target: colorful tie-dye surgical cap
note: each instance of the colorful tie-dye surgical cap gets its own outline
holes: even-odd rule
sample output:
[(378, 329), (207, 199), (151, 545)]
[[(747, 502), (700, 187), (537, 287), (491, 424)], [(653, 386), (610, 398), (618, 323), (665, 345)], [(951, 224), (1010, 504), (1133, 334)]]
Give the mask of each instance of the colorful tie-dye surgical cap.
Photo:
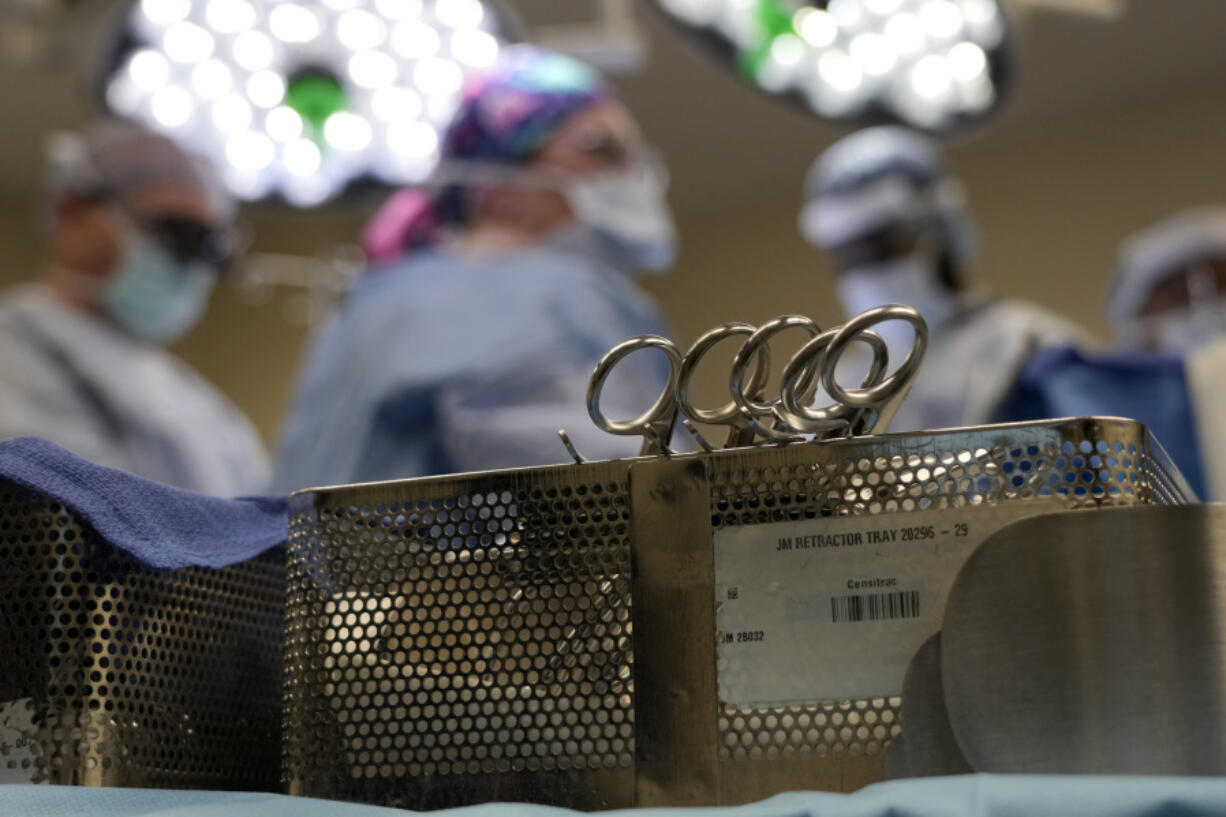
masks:
[[(525, 44), (508, 47), (499, 62), (488, 71), (473, 77), (466, 86), (464, 98), (446, 134), (441, 153), (444, 163), (448, 159), (513, 165), (529, 159), (576, 113), (613, 95), (598, 72), (572, 59)], [(438, 191), (407, 189), (392, 195), (365, 230), (364, 243), (369, 258), (377, 263), (389, 261), (416, 247), (429, 246), (437, 237), (440, 227), (463, 220), (464, 190), (451, 186)]]

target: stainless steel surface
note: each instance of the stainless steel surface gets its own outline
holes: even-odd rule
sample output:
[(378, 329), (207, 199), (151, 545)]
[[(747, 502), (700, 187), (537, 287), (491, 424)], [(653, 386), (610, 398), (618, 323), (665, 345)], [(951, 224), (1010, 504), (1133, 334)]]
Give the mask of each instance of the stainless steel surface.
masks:
[[(1195, 500), (1194, 494), (1144, 427), (1133, 421), (1105, 418), (1085, 418), (1050, 422), (1013, 424), (910, 435), (886, 435), (765, 449), (743, 449), (702, 456), (707, 466), (713, 528), (835, 516), (884, 514), (935, 509), (966, 509), (1052, 499), (1070, 510), (1141, 504), (1178, 504)], [(719, 715), (721, 803), (750, 802), (784, 790), (807, 788), (849, 791), (883, 778), (883, 751), (899, 732), (900, 698), (817, 701), (798, 707), (740, 707), (721, 704)], [(1106, 472), (1095, 464), (1105, 457), (1113, 457), (1117, 467)], [(694, 534), (708, 542), (707, 531)]]
[(647, 544), (635, 547), (633, 584), (636, 709), (636, 806), (675, 806), (720, 802), (716, 729), (715, 630), (711, 607), (713, 571), (711, 548), (692, 532), (709, 527), (709, 492), (703, 463), (697, 459), (638, 463), (630, 469), (633, 542)]
[(281, 716), (281, 673), (284, 578), (283, 554), (274, 553), (225, 570), (190, 569), (165, 573), (148, 572), (109, 545), (62, 507), (15, 485), (0, 481), (0, 692), (0, 709), (23, 715), (0, 724), (0, 778), (6, 782), (37, 781), (97, 786), (257, 790), (277, 790)]
[(883, 775), (885, 780), (891, 780), (904, 779), (910, 777), (910, 773), (906, 751), (906, 740), (905, 735), (900, 733), (891, 741), (884, 754)]
[(295, 495), (292, 501), (287, 647), (290, 655), (286, 701), (286, 781), (292, 793), (421, 809), (487, 801), (531, 801), (594, 809), (634, 804), (634, 707), (632, 683), (629, 496), (625, 463), (612, 462), (328, 489)]
[[(789, 521), (954, 509), (964, 514), (1045, 500), (1070, 509), (1187, 502), (1192, 493), (1142, 426), (1131, 421), (1093, 418), (752, 448), (674, 457), (570, 465), (305, 491), (293, 498), (289, 555), (289, 617), (285, 775), (293, 792), (425, 809), (513, 798), (583, 808), (610, 808), (652, 803), (733, 804), (796, 788), (850, 791), (883, 778), (883, 752), (899, 731), (899, 698), (816, 699), (784, 706), (739, 706), (719, 700), (712, 539), (717, 530)], [(1100, 457), (1116, 458), (1111, 471), (1092, 465)]]
[(1140, 507), (1032, 518), (1006, 528), (983, 545), (964, 566), (951, 593), (942, 634), (942, 676), (952, 729), (971, 766), (984, 772), (1226, 775), (1226, 640), (1224, 594), (1226, 587), (1226, 505), (1196, 505), (1185, 507)]
[(905, 739), (905, 763), (895, 776), (906, 777), (939, 776), (972, 773), (971, 768), (960, 748), (949, 724), (940, 672), (941, 650), (941, 634), (936, 634), (917, 651), (908, 668), (903, 687), (901, 717)]

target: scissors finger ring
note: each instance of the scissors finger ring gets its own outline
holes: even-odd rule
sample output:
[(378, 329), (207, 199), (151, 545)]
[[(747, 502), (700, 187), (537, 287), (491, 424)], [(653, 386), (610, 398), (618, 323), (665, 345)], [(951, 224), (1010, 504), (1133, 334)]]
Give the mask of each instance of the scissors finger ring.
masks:
[[(829, 346), (840, 331), (833, 328), (810, 340), (794, 355), (785, 368), (782, 377), (781, 402), (800, 432), (815, 433), (850, 426), (863, 409), (837, 400), (831, 405), (823, 408), (812, 408), (805, 404), (813, 398), (802, 394), (805, 377), (815, 370), (821, 371), (826, 368)], [(874, 332), (866, 330), (852, 339), (869, 345), (873, 354), (872, 364), (861, 384), (861, 388), (874, 386), (880, 383), (888, 366), (888, 351), (884, 340)]]
[[(782, 406), (782, 400), (765, 401), (758, 395), (751, 394), (747, 388), (746, 379), (751, 362), (757, 357), (760, 348), (765, 347), (774, 336), (789, 328), (800, 328), (812, 338), (821, 334), (821, 328), (809, 318), (798, 315), (785, 315), (766, 322), (749, 337), (735, 356), (730, 373), (729, 387), (734, 400), (747, 422), (760, 434), (769, 439), (781, 441), (791, 439), (793, 435), (787, 432), (768, 427), (759, 422), (759, 418), (771, 417), (786, 427), (792, 427), (792, 418), (788, 416)], [(817, 371), (810, 369), (800, 379), (803, 390), (816, 386)]]
[[(820, 374), (822, 386), (833, 400), (852, 406), (870, 408), (882, 405), (910, 386), (922, 363), (928, 342), (927, 324), (917, 310), (906, 306), (892, 304), (874, 308), (854, 317), (840, 327), (826, 349)], [(900, 320), (912, 325), (915, 337), (907, 356), (893, 373), (874, 384), (854, 389), (845, 388), (835, 380), (836, 367), (848, 348), (873, 326), (895, 320)]]
[[(692, 405), (689, 394), (690, 382), (702, 358), (719, 343), (727, 338), (739, 336), (752, 336), (757, 328), (749, 323), (730, 322), (704, 333), (693, 345), (686, 354), (680, 367), (677, 393), (681, 411), (693, 421), (711, 424), (726, 424), (743, 420), (735, 399), (718, 409), (701, 409)], [(756, 365), (744, 386), (744, 390), (754, 398), (758, 398), (765, 387), (770, 373), (770, 355), (768, 346), (761, 346), (756, 357)]]
[[(647, 441), (644, 453), (651, 453), (652, 448), (665, 449), (653, 453), (665, 453), (676, 414), (675, 390), (682, 357), (680, 352), (672, 341), (656, 335), (645, 335), (629, 339), (612, 348), (599, 363), (590, 379), (587, 394), (587, 408), (593, 423), (602, 430), (615, 435), (643, 435)], [(649, 409), (633, 419), (621, 421), (609, 419), (600, 408), (600, 398), (610, 373), (621, 360), (636, 351), (649, 348), (661, 349), (669, 358), (669, 378), (659, 396)]]

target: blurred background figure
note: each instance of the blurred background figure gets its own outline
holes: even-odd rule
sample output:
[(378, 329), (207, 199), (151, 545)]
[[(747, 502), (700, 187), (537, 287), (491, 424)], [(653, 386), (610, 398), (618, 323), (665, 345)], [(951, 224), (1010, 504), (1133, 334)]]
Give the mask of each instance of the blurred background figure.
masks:
[[(903, 127), (885, 126), (855, 132), (827, 149), (812, 166), (805, 184), (805, 204), (800, 216), (801, 234), (812, 244), (828, 252), (837, 271), (836, 290), (846, 317), (882, 304), (899, 303), (917, 308), (930, 326), (930, 346), (920, 376), (890, 429), (897, 432), (983, 424), (1005, 393), (1022, 363), (1039, 348), (1090, 343), (1089, 335), (1070, 322), (1029, 302), (992, 296), (970, 285), (967, 271), (974, 252), (974, 238), (960, 183), (951, 174), (934, 142)], [(911, 342), (911, 330), (898, 323), (880, 327), (894, 361), (901, 360)]]
[[(635, 121), (596, 72), (573, 60), (527, 46), (515, 46), (489, 71), (471, 81), (444, 140), (436, 190), (407, 190), (392, 197), (366, 230), (366, 248), (372, 264), (334, 320), (311, 344), (280, 447), (275, 480), (278, 489), (551, 463), (567, 459), (556, 432), (566, 427), (583, 453), (599, 458), (634, 455), (638, 443), (596, 432), (586, 414), (584, 398), (590, 372), (607, 349), (635, 333), (669, 334), (659, 309), (633, 280), (644, 271), (662, 272), (674, 262), (675, 240), (662, 167), (645, 145)], [(617, 391), (643, 407), (643, 396), (658, 393), (668, 375), (662, 359), (645, 361)]]
[(996, 420), (1029, 420), (1056, 416), (1113, 415), (1138, 419), (1150, 427), (1203, 500), (1226, 501), (1226, 431), (1222, 422), (1226, 409), (1226, 307), (1226, 207), (1202, 207), (1181, 212), (1129, 237), (1123, 244), (1106, 307), (1117, 345), (1111, 354), (1087, 355), (1073, 349), (1051, 350), (1026, 364), (1009, 396), (999, 407)]
[(49, 237), (52, 262), (40, 281), (13, 288), (0, 302), (0, 438), (28, 435), (46, 437), (93, 461), (171, 485), (221, 495), (237, 495), (265, 490), (269, 467), (257, 435), (240, 411), (188, 366), (161, 348), (190, 331), (205, 311), (218, 274), (233, 253), (232, 203), (210, 180), (208, 168), (166, 138), (131, 125), (106, 122), (81, 135), (54, 136), (50, 149)]
[(1117, 345), (1122, 348), (1180, 354), (1192, 351), (1226, 332), (1226, 207), (1202, 207), (1181, 212), (1131, 237), (1123, 244), (1113, 286), (1107, 301), (1107, 314), (1115, 333)]

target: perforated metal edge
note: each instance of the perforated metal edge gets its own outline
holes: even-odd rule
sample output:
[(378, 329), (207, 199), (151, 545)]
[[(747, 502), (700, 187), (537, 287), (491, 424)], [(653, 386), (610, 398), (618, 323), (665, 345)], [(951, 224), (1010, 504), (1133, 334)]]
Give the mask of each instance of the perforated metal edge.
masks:
[[(299, 492), (291, 500), (291, 519), (284, 778), (290, 792), (426, 809), (484, 800), (533, 800), (591, 808), (626, 806), (633, 803), (633, 704), (631, 699), (628, 510), (625, 464), (614, 462), (480, 474)], [(462, 691), (460, 701), (433, 700), (438, 693), (423, 694), (420, 713), (402, 705), (416, 682), (410, 679), (402, 693), (392, 675), (374, 670), (350, 680), (336, 673), (352, 669), (330, 658), (317, 640), (329, 630), (330, 603), (347, 593), (382, 598), (414, 585), (413, 568), (423, 563), (435, 581), (465, 558), (440, 554), (485, 553), (477, 562), (530, 566), (534, 558), (517, 555), (539, 533), (519, 524), (492, 537), (473, 500), (489, 496), (479, 506), (510, 510), (498, 519), (558, 514), (541, 553), (560, 552), (553, 546), (598, 541), (602, 553), (590, 572), (617, 565), (599, 586), (583, 591), (577, 631), (531, 637), (513, 655), (516, 673), (524, 670), (532, 645), (559, 656), (560, 644), (572, 644), (574, 660), (556, 671), (559, 679), (595, 656), (624, 656), (607, 683), (598, 680), (599, 704), (586, 705), (565, 690), (529, 687), (553, 682), (529, 668), (520, 680), (492, 675)], [(428, 528), (403, 538), (405, 544), (424, 536), (444, 547), (391, 546), (377, 534), (366, 536), (365, 553), (382, 563), (378, 575), (329, 560), (364, 540), (358, 528), (381, 529), (386, 521), (393, 533), (424, 525)], [(445, 707), (461, 721), (485, 718), (496, 735), (505, 730), (506, 747), (495, 751), (478, 735), (447, 734), (445, 718), (435, 730), (424, 706)], [(368, 722), (378, 696), (394, 710), (401, 707), (408, 734), (389, 735)], [(524, 742), (553, 725), (585, 737), (542, 754)], [(370, 701), (329, 702), (328, 685), (364, 683)], [(486, 640), (473, 659), (474, 668), (508, 660)], [(319, 539), (340, 514), (353, 521), (341, 542)], [(557, 611), (547, 605), (531, 614), (557, 623)], [(544, 718), (548, 708), (569, 711), (560, 724)], [(437, 645), (451, 656), (466, 651), (444, 639)], [(577, 591), (554, 587), (553, 597), (565, 603)], [(345, 722), (337, 738), (326, 737), (336, 717)], [(356, 620), (343, 635), (346, 639), (368, 626)], [(401, 626), (393, 609), (380, 627)], [(563, 574), (583, 574), (581, 564), (573, 562)], [(487, 599), (506, 613), (507, 599)], [(589, 741), (596, 755), (578, 754)], [(601, 634), (602, 645), (592, 646), (590, 639)], [(445, 673), (452, 681), (465, 673)], [(623, 633), (609, 643), (613, 629)]]
[(284, 570), (283, 552), (275, 551), (225, 570), (190, 569), (163, 573), (148, 571), (112, 547), (64, 507), (13, 484), (0, 481), (0, 495), (11, 500), (0, 508), (0, 621), (7, 636), (0, 646), (0, 663), (8, 679), (0, 684), (4, 699), (23, 702), (28, 713), (18, 725), (32, 748), (31, 780), (81, 785), (276, 791)]

